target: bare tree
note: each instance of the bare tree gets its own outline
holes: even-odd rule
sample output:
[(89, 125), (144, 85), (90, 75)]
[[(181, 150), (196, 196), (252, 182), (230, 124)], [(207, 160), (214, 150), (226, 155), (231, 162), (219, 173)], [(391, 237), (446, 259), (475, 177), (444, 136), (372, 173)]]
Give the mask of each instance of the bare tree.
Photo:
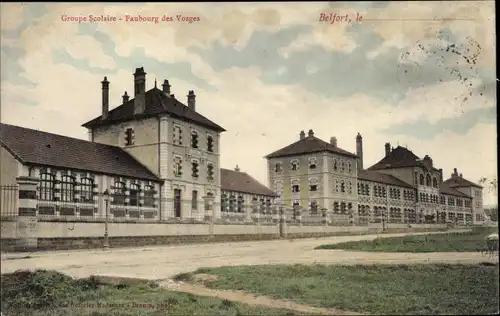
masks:
[(478, 181), (480, 185), (486, 186), (488, 190), (496, 195), (497, 195), (497, 184), (498, 186), (497, 176), (492, 177), (494, 178), (489, 178), (483, 177)]

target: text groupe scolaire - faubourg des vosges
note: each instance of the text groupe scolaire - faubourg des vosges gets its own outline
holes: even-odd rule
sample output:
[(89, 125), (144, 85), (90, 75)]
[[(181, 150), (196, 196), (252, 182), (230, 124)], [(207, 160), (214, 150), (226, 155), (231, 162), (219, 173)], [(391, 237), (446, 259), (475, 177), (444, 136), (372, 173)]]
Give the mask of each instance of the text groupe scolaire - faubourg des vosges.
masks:
[(122, 16), (104, 15), (85, 15), (75, 16), (65, 15), (61, 15), (61, 21), (64, 22), (88, 23), (103, 22), (116, 22), (120, 21), (129, 22), (140, 22), (153, 23), (157, 24), (161, 22), (178, 22), (191, 23), (198, 22), (202, 19), (198, 16), (188, 16), (180, 14), (175, 15), (150, 16), (138, 15), (126, 15)]

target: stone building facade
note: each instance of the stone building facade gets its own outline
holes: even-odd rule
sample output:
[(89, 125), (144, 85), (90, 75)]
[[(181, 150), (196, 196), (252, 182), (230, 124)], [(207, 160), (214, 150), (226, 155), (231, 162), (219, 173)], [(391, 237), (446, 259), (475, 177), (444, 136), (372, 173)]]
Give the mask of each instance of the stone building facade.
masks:
[(355, 217), (373, 221), (415, 223), (427, 221), (456, 221), (460, 223), (468, 223), (481, 224), (485, 218), (482, 202), (482, 187), (463, 178), (455, 169), (450, 179), (443, 181), (443, 170), (435, 168), (432, 158), (427, 155), (422, 159), (406, 148), (399, 146), (393, 149), (389, 142), (384, 145), (385, 155), (380, 161), (367, 169), (363, 169), (363, 148), (362, 137), (359, 133), (356, 137), (356, 155), (338, 147), (336, 138), (332, 137), (329, 143), (317, 138), (310, 129), (307, 136), (301, 131), (298, 141), (266, 156), (268, 163), (268, 177), (269, 185), (278, 195), (277, 199), (289, 207), (302, 209), (314, 214), (320, 210), (336, 214), (350, 214)]

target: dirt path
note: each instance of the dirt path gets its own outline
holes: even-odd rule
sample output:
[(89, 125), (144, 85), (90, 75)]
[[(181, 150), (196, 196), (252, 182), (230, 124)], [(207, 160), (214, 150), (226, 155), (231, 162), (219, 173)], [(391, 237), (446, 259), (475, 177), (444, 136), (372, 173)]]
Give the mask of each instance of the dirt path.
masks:
[(330, 309), (310, 306), (284, 300), (271, 298), (266, 296), (257, 296), (253, 294), (237, 290), (222, 290), (210, 289), (199, 283), (188, 283), (180, 281), (178, 282), (170, 279), (160, 283), (160, 286), (170, 291), (188, 293), (199, 296), (205, 296), (228, 300), (254, 306), (260, 306), (269, 308), (286, 309), (308, 314), (331, 315), (366, 315), (366, 314), (347, 311), (336, 309)]

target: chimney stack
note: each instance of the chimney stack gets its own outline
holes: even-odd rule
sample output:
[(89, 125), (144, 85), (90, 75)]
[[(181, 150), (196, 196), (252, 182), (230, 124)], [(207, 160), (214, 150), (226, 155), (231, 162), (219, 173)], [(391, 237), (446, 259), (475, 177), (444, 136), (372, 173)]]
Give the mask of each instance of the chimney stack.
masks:
[(300, 133), (300, 140), (306, 139), (305, 138), (305, 132), (302, 130)]
[(129, 101), (129, 94), (128, 96), (127, 91), (125, 91), (123, 96), (122, 97), (123, 104), (124, 104)]
[(187, 100), (188, 108), (193, 109), (191, 110), (195, 111), (195, 103), (196, 95), (194, 94), (194, 90), (189, 90), (187, 97)]
[(385, 146), (385, 155), (386, 157), (389, 156), (390, 152), (391, 152), (391, 148), (390, 143), (386, 143)]
[(136, 68), (134, 75), (134, 115), (143, 114), (145, 111), (145, 104), (146, 74), (142, 66), (141, 68)]
[(459, 176), (461, 178), (463, 178), (462, 173), (460, 173)]
[(453, 175), (452, 173), (452, 177), (457, 177), (458, 175), (457, 168), (452, 169), (454, 170)]
[(335, 137), (331, 137), (330, 140), (330, 144), (335, 147), (337, 147), (337, 138)]
[(362, 137), (359, 131), (356, 137), (356, 153), (358, 157), (358, 162), (357, 167), (358, 165), (358, 171), (364, 170), (363, 169), (363, 150)]
[(313, 137), (314, 135), (314, 133), (312, 129), (310, 129), (308, 133), (308, 137)]
[(234, 170), (237, 172), (240, 172), (240, 169), (238, 165), (237, 164)]
[(443, 169), (441, 168), (439, 169), (440, 175), (440, 183), (444, 182), (443, 181)]
[(170, 89), (171, 85), (170, 85), (168, 80), (166, 79), (165, 79), (163, 84), (162, 85), (162, 89), (163, 87), (162, 91), (166, 94), (166, 96), (170, 97)]
[(102, 83), (102, 115), (101, 119), (105, 121), (108, 117), (109, 111), (109, 82), (107, 79), (107, 77), (104, 77), (104, 80), (100, 83)]

